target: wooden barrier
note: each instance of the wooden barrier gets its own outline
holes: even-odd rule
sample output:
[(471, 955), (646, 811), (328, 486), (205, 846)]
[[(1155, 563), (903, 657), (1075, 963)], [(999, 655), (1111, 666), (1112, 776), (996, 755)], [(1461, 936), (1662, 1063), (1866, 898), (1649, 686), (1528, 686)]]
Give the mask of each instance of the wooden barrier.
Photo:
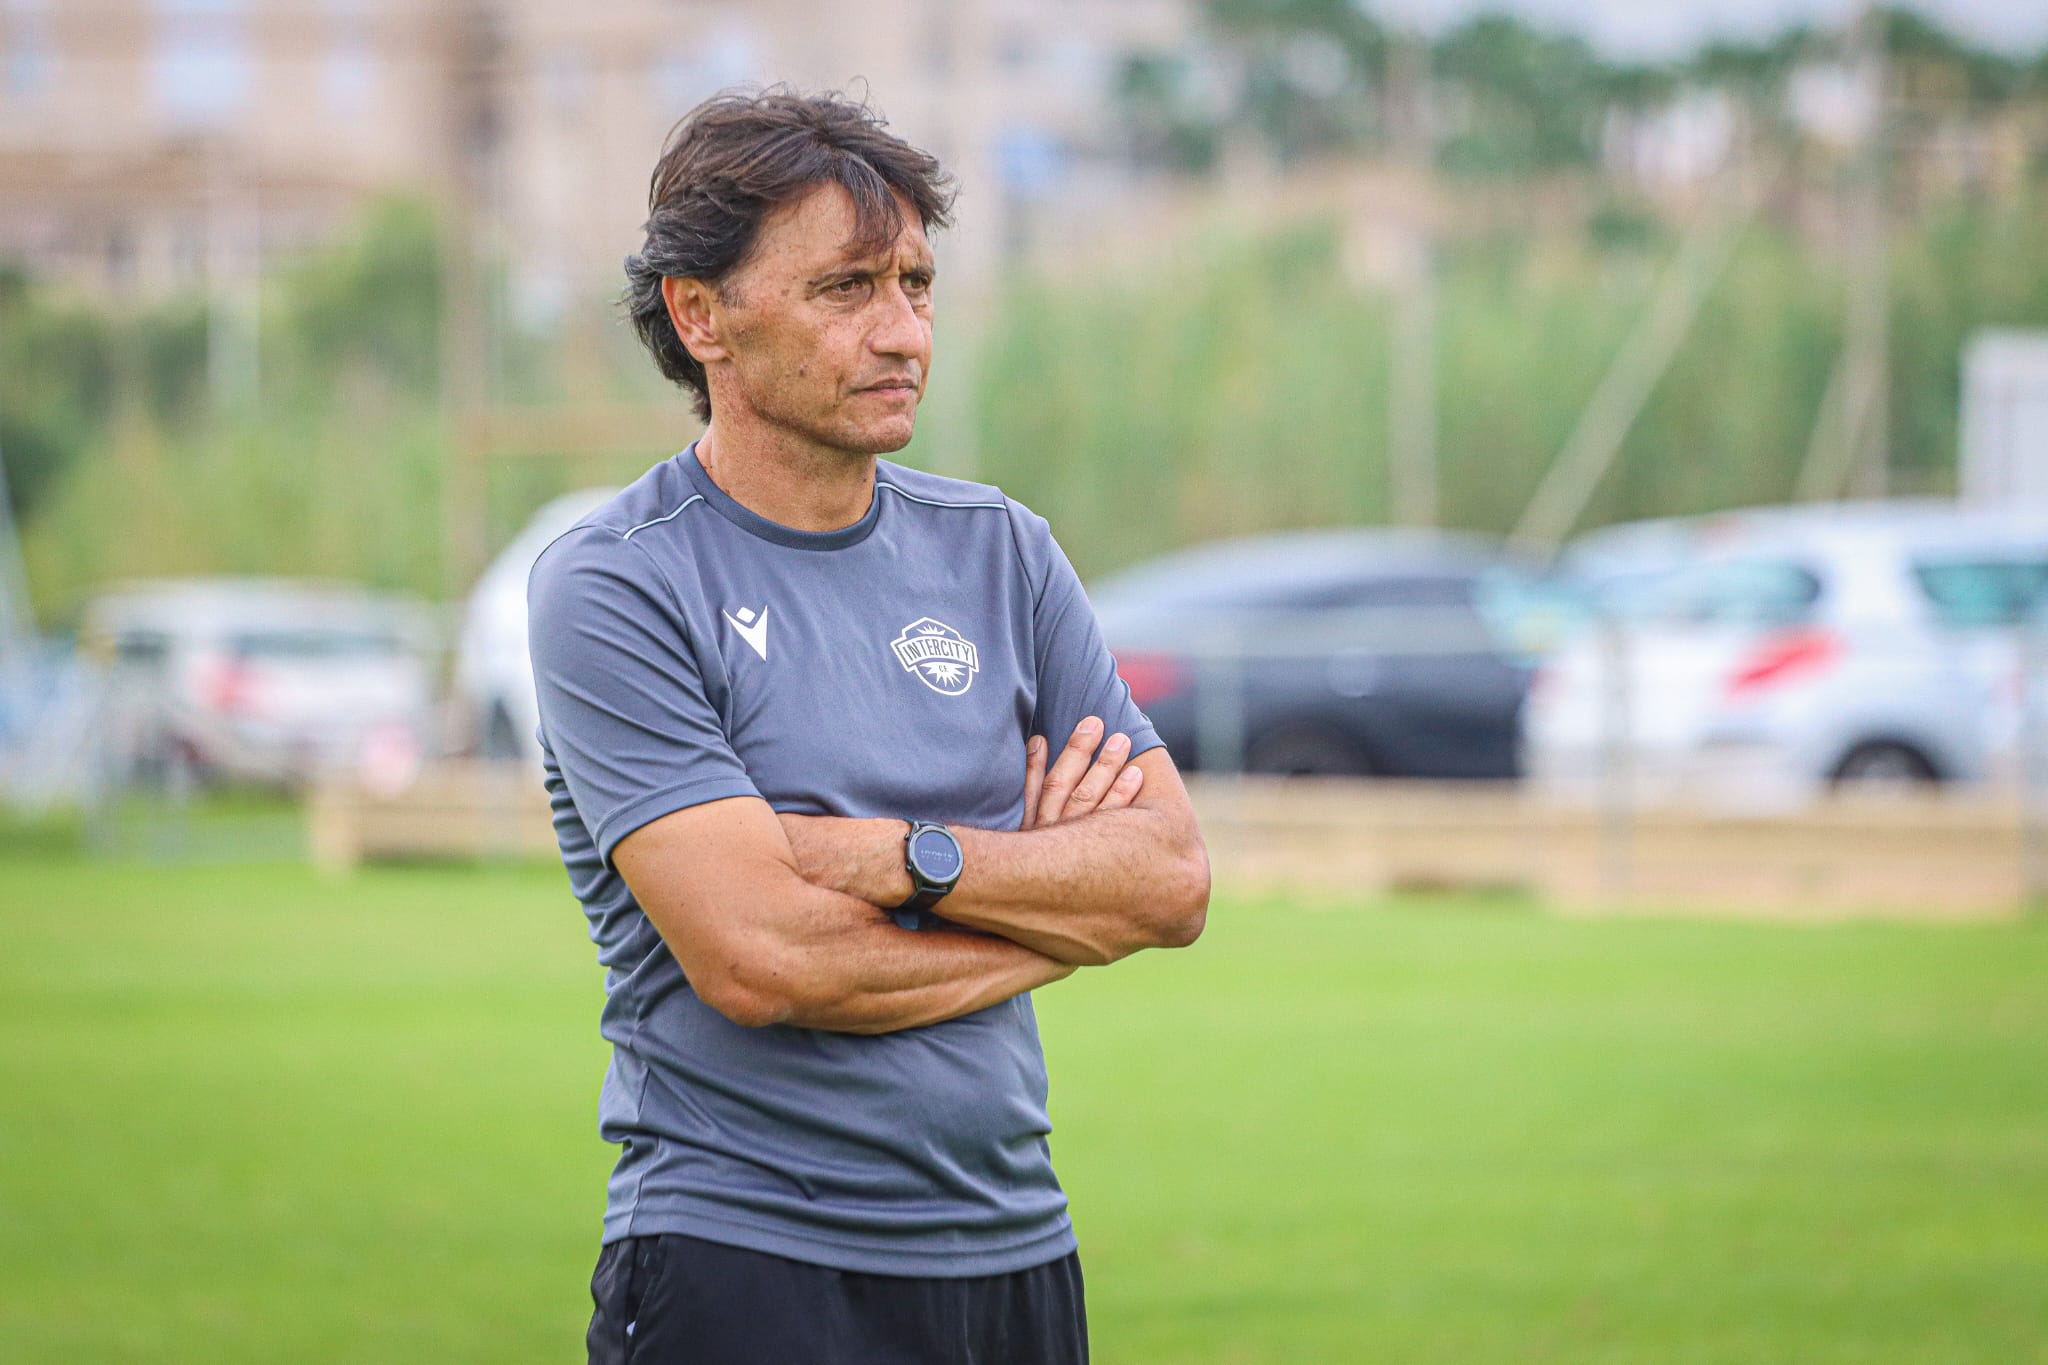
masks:
[(307, 801), (308, 846), (315, 864), (332, 871), (348, 871), (363, 862), (417, 859), (492, 859), (560, 856), (539, 769), (521, 764), (463, 760), (431, 764), (402, 794), (379, 797), (352, 786), (338, 785), (317, 789)]
[[(1511, 785), (1193, 777), (1190, 782), (1219, 886), (1240, 891), (1286, 891), (1345, 899), (1416, 890), (1501, 890), (1527, 894), (1574, 913), (1695, 911), (1818, 918), (1871, 913), (1928, 917), (2011, 915), (2025, 907), (2024, 834), (2015, 803), (1966, 793), (1835, 800), (1792, 814), (1762, 816), (1652, 806), (1614, 820), (1593, 809), (1544, 802)], [(554, 857), (557, 849), (539, 773), (524, 766), (467, 762), (436, 765), (403, 795), (382, 800), (345, 787), (322, 790), (309, 805), (309, 844), (319, 865), (336, 870), (383, 859)]]
[(1503, 889), (1530, 893), (1562, 909), (1592, 913), (1692, 909), (1819, 918), (1871, 913), (1937, 917), (2013, 914), (2026, 906), (2022, 827), (2016, 803), (1954, 793), (1833, 799), (1790, 814), (1746, 814), (1682, 807), (1647, 807), (1614, 819), (1593, 808), (1540, 801), (1518, 787), (1248, 778), (1192, 784), (1218, 881), (1239, 887), (1372, 894), (1408, 889)]

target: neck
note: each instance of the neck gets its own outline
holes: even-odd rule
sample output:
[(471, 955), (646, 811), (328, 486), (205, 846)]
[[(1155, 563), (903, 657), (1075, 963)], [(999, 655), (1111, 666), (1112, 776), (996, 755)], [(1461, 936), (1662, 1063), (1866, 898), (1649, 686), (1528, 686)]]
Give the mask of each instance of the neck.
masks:
[(866, 513), (874, 496), (875, 456), (822, 447), (777, 430), (737, 427), (714, 418), (697, 444), (697, 460), (718, 487), (749, 510), (777, 524), (807, 532), (832, 531), (858, 522)]

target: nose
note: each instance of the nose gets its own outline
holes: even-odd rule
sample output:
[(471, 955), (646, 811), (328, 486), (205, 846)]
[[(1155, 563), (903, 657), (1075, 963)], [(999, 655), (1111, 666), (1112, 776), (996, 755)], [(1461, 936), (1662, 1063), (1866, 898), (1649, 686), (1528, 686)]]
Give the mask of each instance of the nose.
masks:
[(877, 292), (877, 307), (880, 312), (869, 335), (869, 347), (878, 355), (916, 359), (921, 370), (928, 360), (930, 345), (929, 321), (921, 314), (901, 282), (896, 280)]

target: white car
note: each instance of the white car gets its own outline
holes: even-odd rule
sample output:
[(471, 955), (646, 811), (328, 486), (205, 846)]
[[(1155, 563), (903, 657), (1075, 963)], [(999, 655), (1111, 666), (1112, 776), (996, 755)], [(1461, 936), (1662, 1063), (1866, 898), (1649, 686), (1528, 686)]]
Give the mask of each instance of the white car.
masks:
[(562, 495), (542, 506), (482, 574), (466, 605), (455, 665), (455, 685), (459, 700), (472, 718), (480, 750), (485, 757), (539, 760), (537, 707), (528, 648), (526, 588), (530, 570), (548, 544), (619, 492), (618, 488), (589, 488)]
[(1523, 769), (1540, 789), (1586, 798), (1625, 782), (1633, 800), (1684, 799), (1711, 805), (1770, 809), (1799, 805), (1840, 784), (1971, 782), (2008, 770), (2020, 692), (2024, 624), (2048, 587), (2048, 509), (1993, 511), (1931, 501), (1787, 507), (1614, 528), (1572, 547), (1564, 576), (1581, 584), (1589, 614), (1538, 671), (1524, 712)]
[(419, 600), (339, 582), (221, 577), (146, 581), (118, 585), (90, 603), (80, 626), (80, 650), (107, 670), (109, 707), (104, 738), (129, 762), (151, 769), (177, 764), (203, 778), (296, 784), (341, 771), (384, 785), (401, 785), (429, 746), (433, 725), (432, 658), (436, 636), (431, 610)]

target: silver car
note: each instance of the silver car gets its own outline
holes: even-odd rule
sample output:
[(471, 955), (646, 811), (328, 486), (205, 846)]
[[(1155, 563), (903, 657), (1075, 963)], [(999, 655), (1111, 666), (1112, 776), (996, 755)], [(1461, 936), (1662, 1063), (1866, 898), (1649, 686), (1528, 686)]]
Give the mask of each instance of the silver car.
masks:
[(432, 662), (435, 632), (429, 608), (414, 599), (335, 582), (225, 577), (146, 581), (120, 585), (90, 603), (81, 625), (79, 646), (109, 672), (107, 742), (124, 760), (148, 769), (175, 766), (202, 777), (294, 785), (339, 771), (357, 773), (378, 785), (400, 785), (432, 743)]
[(529, 655), (526, 586), (532, 567), (546, 546), (620, 491), (615, 487), (596, 487), (563, 494), (541, 507), (482, 574), (465, 607), (455, 666), (455, 690), (478, 748), (484, 757), (539, 762), (538, 711)]
[(1935, 501), (1770, 508), (1612, 529), (1572, 547), (1563, 570), (1589, 607), (1583, 620), (1537, 672), (1523, 718), (1524, 771), (1552, 792), (1586, 796), (1619, 779), (1637, 796), (1761, 808), (1802, 804), (1834, 785), (1973, 782), (2006, 768), (2023, 660), (2023, 624), (2048, 585), (2048, 510), (1980, 510)]

